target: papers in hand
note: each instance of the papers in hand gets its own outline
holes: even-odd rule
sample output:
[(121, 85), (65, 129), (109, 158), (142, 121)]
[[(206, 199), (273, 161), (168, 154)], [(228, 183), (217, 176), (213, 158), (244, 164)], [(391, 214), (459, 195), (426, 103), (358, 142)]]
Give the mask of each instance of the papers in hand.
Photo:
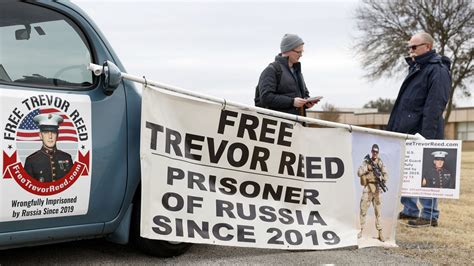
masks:
[(323, 96), (318, 96), (314, 97), (306, 98), (307, 102), (317, 102), (323, 98)]

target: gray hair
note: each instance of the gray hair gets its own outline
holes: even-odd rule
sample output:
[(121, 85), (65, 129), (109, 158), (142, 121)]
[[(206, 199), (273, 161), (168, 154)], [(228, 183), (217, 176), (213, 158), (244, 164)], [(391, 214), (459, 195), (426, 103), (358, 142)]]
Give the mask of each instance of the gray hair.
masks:
[(433, 46), (434, 41), (433, 37), (429, 34), (425, 32), (420, 32), (415, 35), (417, 35), (421, 37), (424, 42), (428, 43)]

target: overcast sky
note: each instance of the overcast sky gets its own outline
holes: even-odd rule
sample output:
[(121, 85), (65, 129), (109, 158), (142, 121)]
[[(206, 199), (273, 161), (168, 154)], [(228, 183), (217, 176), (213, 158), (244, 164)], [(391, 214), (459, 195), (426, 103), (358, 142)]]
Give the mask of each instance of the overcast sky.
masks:
[[(105, 1), (73, 0), (93, 18), (112, 45), (130, 75), (144, 76), (148, 79), (219, 97), (252, 105), (256, 85), (261, 71), (271, 62), (279, 51), (279, 47), (282, 36), (286, 33), (296, 33), (305, 41), (305, 51), (301, 59), (303, 74), (311, 96), (324, 95), (323, 103), (327, 102), (341, 108), (350, 107), (358, 108), (368, 101), (379, 97), (395, 99), (404, 75), (372, 82), (363, 78), (364, 72), (353, 50), (356, 33), (354, 10), (358, 4), (358, 0), (320, 1), (213, 1), (122, 1), (115, 0)], [(474, 102), (465, 100), (457, 104), (474, 106)]]

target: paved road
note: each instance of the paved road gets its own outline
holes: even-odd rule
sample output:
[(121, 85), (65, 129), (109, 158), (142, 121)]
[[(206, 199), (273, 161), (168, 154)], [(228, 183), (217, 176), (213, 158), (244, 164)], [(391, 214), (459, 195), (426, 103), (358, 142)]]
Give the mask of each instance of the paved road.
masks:
[(405, 257), (391, 249), (377, 248), (333, 250), (329, 251), (301, 251), (295, 252), (280, 250), (226, 247), (207, 245), (195, 245), (185, 254), (177, 258), (163, 259), (148, 256), (128, 246), (117, 245), (101, 239), (63, 243), (59, 244), (0, 251), (0, 264), (68, 264), (72, 263), (87, 264), (163, 264), (197, 265), (220, 264), (266, 264), (281, 265), (310, 264), (364, 264), (368, 263), (393, 264), (428, 264), (414, 258)]

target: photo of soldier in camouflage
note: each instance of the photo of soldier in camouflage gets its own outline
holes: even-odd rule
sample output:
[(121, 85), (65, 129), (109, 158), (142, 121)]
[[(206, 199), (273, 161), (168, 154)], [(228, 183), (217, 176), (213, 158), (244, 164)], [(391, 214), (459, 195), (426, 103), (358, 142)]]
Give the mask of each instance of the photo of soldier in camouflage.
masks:
[(375, 225), (378, 232), (378, 239), (383, 242), (385, 241), (385, 237), (384, 237), (380, 219), (381, 213), (381, 193), (387, 191), (388, 189), (385, 184), (389, 177), (385, 166), (383, 162), (379, 157), (379, 147), (377, 144), (373, 144), (371, 150), (371, 155), (367, 154), (357, 172), (357, 174), (360, 178), (360, 183), (363, 187), (363, 190), (360, 202), (360, 221), (361, 229), (357, 237), (361, 239), (366, 220), (367, 211), (370, 205), (373, 205), (375, 216)]

